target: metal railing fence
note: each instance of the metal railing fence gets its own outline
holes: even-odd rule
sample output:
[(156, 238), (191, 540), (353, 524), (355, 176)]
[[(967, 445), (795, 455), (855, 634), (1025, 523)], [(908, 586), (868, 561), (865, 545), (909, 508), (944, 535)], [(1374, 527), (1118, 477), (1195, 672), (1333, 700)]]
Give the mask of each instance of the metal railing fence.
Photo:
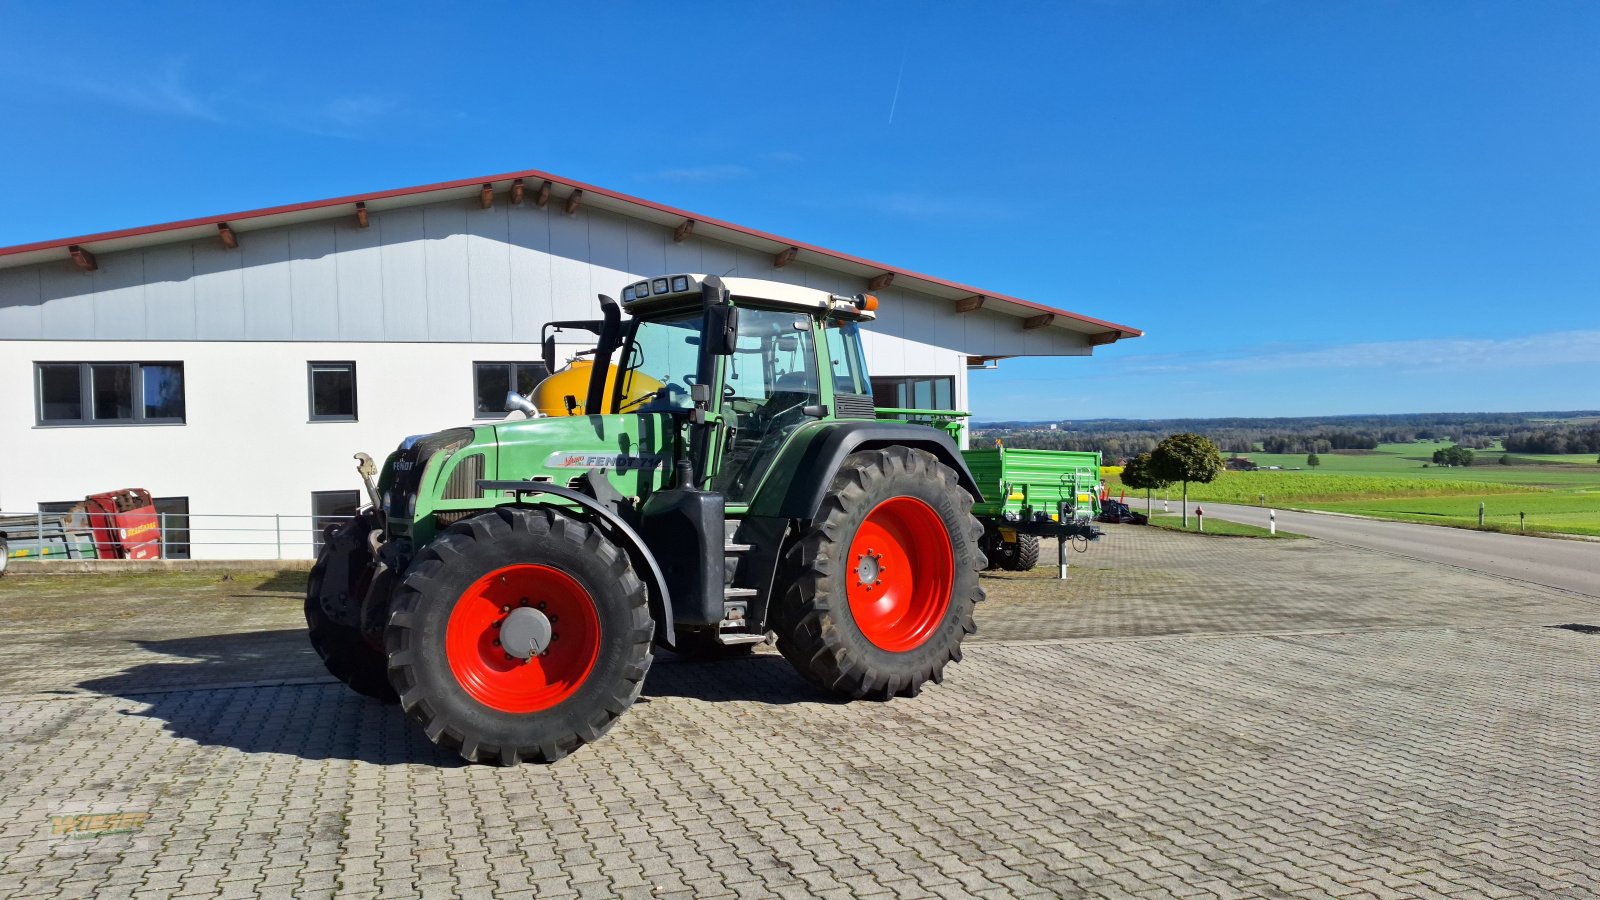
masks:
[[(207, 558), (228, 559), (227, 552), (237, 552), (240, 559), (302, 559), (314, 557), (321, 544), (323, 526), (350, 521), (354, 516), (273, 513), (253, 514), (229, 513), (167, 513), (157, 513), (161, 558), (193, 558), (195, 549), (229, 548), (217, 553), (204, 553)], [(11, 559), (81, 559), (97, 557), (95, 531), (81, 515), (35, 511), (23, 513), (0, 511), (0, 534), (6, 538)]]

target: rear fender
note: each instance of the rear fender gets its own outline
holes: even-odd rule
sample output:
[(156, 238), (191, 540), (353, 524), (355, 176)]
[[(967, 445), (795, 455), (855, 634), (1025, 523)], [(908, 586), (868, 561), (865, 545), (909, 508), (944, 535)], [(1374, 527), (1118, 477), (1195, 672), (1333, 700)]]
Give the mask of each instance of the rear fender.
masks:
[(758, 491), (749, 509), (749, 515), (809, 520), (816, 516), (833, 478), (846, 458), (852, 453), (894, 446), (904, 446), (927, 451), (956, 473), (959, 485), (977, 502), (982, 502), (981, 491), (954, 442), (942, 431), (916, 424), (884, 421), (839, 421), (824, 423), (799, 433), (786, 444), (771, 469), (771, 475)]

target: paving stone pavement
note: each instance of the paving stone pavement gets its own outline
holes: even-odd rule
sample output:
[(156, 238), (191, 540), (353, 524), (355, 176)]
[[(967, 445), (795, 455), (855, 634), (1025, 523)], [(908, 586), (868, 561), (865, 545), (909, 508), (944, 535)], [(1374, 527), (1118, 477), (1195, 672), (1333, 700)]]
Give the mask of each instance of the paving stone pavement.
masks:
[(0, 896), (846, 897), (1169, 896), (1594, 896), (1599, 894), (1600, 636), (1547, 626), (1600, 620), (1597, 604), (1433, 566), (1304, 541), (1267, 543), (1121, 528), (1081, 557), (1066, 585), (1038, 572), (991, 579), (978, 640), (942, 685), (891, 703), (837, 703), (806, 685), (772, 652), (744, 661), (697, 665), (660, 655), (641, 701), (604, 740), (552, 766), (470, 767), (430, 747), (396, 712), (327, 682), (293, 647), (293, 597), (261, 596), (246, 619), (208, 620), (158, 596), (93, 633), (109, 649), (72, 670), (73, 636), (26, 587), (0, 586), (5, 640), (31, 649), (0, 656)]

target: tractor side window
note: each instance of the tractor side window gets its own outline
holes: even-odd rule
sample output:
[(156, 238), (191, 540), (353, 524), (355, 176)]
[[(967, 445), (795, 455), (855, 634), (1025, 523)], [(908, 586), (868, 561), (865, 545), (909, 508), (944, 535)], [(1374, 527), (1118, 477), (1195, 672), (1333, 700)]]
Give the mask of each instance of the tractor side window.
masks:
[(692, 406), (689, 391), (698, 369), (703, 313), (696, 311), (664, 319), (640, 321), (623, 351), (623, 370), (615, 410), (621, 413), (673, 409), (686, 409)]
[(850, 394), (870, 396), (872, 392), (866, 369), (859, 327), (856, 322), (831, 320), (826, 323), (826, 343), (830, 363), (833, 389), (835, 394)]
[(731, 415), (736, 429), (724, 452), (722, 462), (713, 484), (731, 502), (748, 502), (790, 433), (808, 420), (803, 408), (821, 402), (811, 318), (796, 313), (746, 308), (741, 310), (736, 351), (726, 360), (723, 412)]

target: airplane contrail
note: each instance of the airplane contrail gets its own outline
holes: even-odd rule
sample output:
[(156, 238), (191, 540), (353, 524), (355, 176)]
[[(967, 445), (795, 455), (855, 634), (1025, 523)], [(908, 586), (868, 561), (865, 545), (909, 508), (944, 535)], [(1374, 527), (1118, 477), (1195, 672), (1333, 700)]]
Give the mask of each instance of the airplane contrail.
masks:
[(903, 77), (906, 61), (907, 54), (903, 52), (901, 65), (899, 69), (891, 103), (891, 107), (888, 119), (888, 124), (892, 125), (893, 120)]

